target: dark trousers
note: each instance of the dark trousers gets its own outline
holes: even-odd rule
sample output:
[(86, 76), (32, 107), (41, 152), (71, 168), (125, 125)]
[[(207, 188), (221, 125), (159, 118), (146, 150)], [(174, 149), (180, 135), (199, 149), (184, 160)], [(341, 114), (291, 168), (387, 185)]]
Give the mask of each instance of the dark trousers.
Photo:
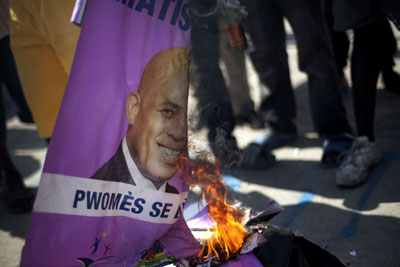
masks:
[(337, 71), (338, 73), (342, 73), (347, 64), (350, 42), (346, 33), (346, 32), (334, 30), (334, 22), (333, 13), (332, 0), (321, 0), (323, 10), (331, 40), (332, 43)]
[[(11, 51), (10, 44), (10, 40), (9, 35), (0, 39), (0, 85), (5, 84), (12, 99), (16, 105), (18, 109), (18, 115), (21, 121), (26, 122), (33, 122), (31, 113), (28, 107), (23, 94), (16, 67), (13, 55)], [(3, 93), (0, 89), (0, 144), (5, 144), (6, 140), (6, 123), (4, 101), (3, 97)]]
[(358, 134), (359, 136), (366, 135), (372, 142), (374, 139), (373, 129), (374, 119), (376, 92), (376, 88), (378, 77), (380, 72), (391, 71), (393, 64), (393, 56), (396, 51), (396, 41), (393, 35), (390, 25), (386, 19), (382, 19), (359, 28), (354, 29), (354, 45), (351, 64), (351, 75), (353, 87), (353, 94), (354, 110)]
[(27, 105), (23, 94), (18, 75), (13, 55), (10, 46), (10, 40), (9, 35), (0, 39), (0, 176), (2, 175), (2, 171), (4, 171), (7, 185), (10, 191), (24, 187), (21, 175), (20, 174), (12, 162), (7, 149), (6, 142), (6, 123), (5, 108), (3, 96), (3, 92), (1, 89), (2, 85), (5, 84), (11, 97), (18, 109), (18, 115), (21, 121), (28, 122), (33, 122), (31, 113)]
[(199, 108), (202, 116), (206, 122), (209, 129), (209, 141), (214, 142), (220, 128), (226, 135), (230, 136), (234, 128), (234, 119), (229, 94), (221, 71), (219, 67), (219, 60), (220, 56), (219, 47), (219, 11), (207, 16), (197, 16), (196, 14), (209, 12), (215, 5), (215, 1), (203, 0), (191, 0), (189, 3), (191, 11), (191, 31), (192, 53), (192, 58), (196, 68), (196, 75), (195, 94), (199, 102)]
[(299, 68), (307, 74), (308, 78), (310, 106), (314, 129), (323, 137), (330, 138), (351, 131), (347, 119), (345, 110), (340, 98), (337, 72), (331, 45), (323, 16), (319, 0), (242, 0), (248, 13), (245, 20), (245, 25), (254, 46), (255, 50), (251, 55), (254, 65), (262, 81), (270, 90), (269, 101), (274, 120), (270, 122), (271, 127), (278, 132), (290, 130), (296, 111), (295, 99), (291, 83), (287, 58), (283, 17), (287, 17), (296, 37), (299, 57)]

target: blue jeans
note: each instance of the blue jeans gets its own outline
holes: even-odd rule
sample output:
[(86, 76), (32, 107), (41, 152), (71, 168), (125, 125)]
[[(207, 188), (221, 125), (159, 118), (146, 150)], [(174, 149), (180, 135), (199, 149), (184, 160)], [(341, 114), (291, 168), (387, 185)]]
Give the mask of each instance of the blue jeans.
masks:
[(291, 83), (286, 48), (286, 38), (283, 21), (283, 17), (287, 18), (292, 27), (296, 37), (299, 59), (299, 68), (307, 74), (308, 78), (309, 98), (314, 129), (324, 138), (332, 138), (351, 131), (339, 91), (339, 82), (331, 44), (321, 9), (321, 4), (319, 0), (242, 0), (248, 14), (245, 18), (245, 29), (249, 34), (255, 49), (251, 54), (252, 61), (262, 81), (269, 89), (271, 94), (261, 105), (261, 111), (269, 110), (273, 115), (270, 124), (272, 129), (277, 132), (289, 132), (296, 131), (293, 121), (296, 115), (296, 105), (293, 90)]

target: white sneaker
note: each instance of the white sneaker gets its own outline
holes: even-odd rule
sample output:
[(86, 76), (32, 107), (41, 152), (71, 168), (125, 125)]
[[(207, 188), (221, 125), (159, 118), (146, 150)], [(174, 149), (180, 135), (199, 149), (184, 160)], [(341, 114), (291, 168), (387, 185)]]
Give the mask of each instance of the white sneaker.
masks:
[(352, 146), (350, 150), (342, 162), (339, 166), (336, 175), (336, 185), (341, 186), (355, 186), (360, 184), (364, 182), (368, 178), (369, 174), (369, 169), (377, 164), (381, 161), (383, 157), (383, 153), (379, 148), (374, 142), (370, 142), (366, 136), (362, 136), (354, 139)]

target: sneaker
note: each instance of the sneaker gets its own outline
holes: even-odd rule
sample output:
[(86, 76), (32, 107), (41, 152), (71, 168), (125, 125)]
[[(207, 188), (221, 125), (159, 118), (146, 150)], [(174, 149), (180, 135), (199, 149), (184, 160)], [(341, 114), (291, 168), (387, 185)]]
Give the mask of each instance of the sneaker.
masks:
[(378, 164), (382, 160), (383, 156), (382, 152), (379, 148), (374, 142), (370, 142), (366, 136), (362, 136), (354, 139), (351, 149), (342, 162), (338, 168), (336, 175), (336, 185), (340, 186), (349, 187), (356, 186), (366, 181), (369, 175), (369, 169)]

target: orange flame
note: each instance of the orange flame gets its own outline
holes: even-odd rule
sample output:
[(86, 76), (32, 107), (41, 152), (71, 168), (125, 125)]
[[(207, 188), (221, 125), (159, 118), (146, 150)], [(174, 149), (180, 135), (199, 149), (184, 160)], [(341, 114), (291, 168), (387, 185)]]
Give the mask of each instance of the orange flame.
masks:
[[(217, 256), (218, 260), (227, 261), (233, 255), (239, 251), (243, 244), (244, 240), (248, 235), (248, 231), (238, 222), (242, 219), (242, 214), (226, 202), (228, 190), (224, 184), (220, 173), (218, 164), (213, 164), (203, 157), (191, 162), (185, 158), (178, 163), (181, 171), (186, 170), (183, 175), (187, 178), (192, 178), (191, 185), (199, 185), (202, 190), (203, 195), (203, 199), (207, 200), (209, 208), (209, 216), (215, 221), (214, 234), (209, 238), (206, 241), (198, 256), (202, 256), (209, 257), (213, 255)], [(206, 253), (206, 243), (208, 247), (208, 251)], [(188, 167), (185, 163), (190, 163)]]

